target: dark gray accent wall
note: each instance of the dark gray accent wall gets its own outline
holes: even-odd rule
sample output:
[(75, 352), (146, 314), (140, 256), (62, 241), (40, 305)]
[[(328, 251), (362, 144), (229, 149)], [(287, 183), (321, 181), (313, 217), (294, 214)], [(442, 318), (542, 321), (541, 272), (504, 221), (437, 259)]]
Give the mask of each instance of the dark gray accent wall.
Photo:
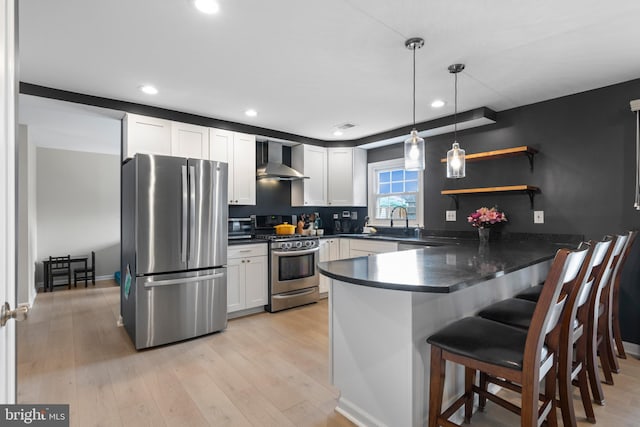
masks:
[[(504, 227), (503, 232), (582, 234), (589, 239), (599, 239), (604, 235), (640, 228), (640, 211), (633, 209), (635, 182), (635, 115), (630, 111), (629, 100), (640, 99), (640, 79), (500, 112), (495, 124), (458, 133), (458, 143), (469, 153), (526, 145), (539, 149), (531, 171), (526, 156), (466, 163), (467, 177), (460, 180), (447, 180), (445, 164), (439, 163), (453, 143), (453, 133), (426, 139), (425, 204), (425, 223), (427, 230), (470, 230), (465, 216), (481, 206), (496, 206), (507, 214), (509, 221)], [(622, 332), (625, 341), (640, 344), (640, 243), (637, 243), (623, 271), (621, 306)], [(455, 209), (453, 198), (439, 194), (444, 189), (513, 185), (526, 184), (540, 187), (541, 192), (534, 197), (535, 210), (544, 210), (545, 224), (533, 224), (533, 212), (526, 194), (489, 194), (460, 196), (456, 222), (445, 222), (445, 209)], [(372, 162), (403, 157), (401, 144), (369, 150), (368, 161)]]

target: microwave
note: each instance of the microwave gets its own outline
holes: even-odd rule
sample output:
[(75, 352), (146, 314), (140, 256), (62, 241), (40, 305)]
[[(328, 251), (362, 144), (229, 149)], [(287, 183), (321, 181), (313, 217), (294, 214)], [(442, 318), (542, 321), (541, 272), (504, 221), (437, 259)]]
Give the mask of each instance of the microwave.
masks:
[(248, 217), (246, 218), (228, 218), (228, 239), (250, 239), (254, 237), (255, 233), (252, 219)]

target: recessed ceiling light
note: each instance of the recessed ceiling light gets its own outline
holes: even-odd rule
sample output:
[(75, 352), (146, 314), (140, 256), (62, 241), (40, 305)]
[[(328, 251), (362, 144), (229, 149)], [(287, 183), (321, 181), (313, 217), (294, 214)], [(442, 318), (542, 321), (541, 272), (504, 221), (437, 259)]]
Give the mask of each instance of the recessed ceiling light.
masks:
[(216, 14), (219, 10), (219, 5), (216, 0), (194, 0), (194, 6), (201, 12), (207, 14)]
[(434, 100), (431, 104), (431, 107), (436, 108), (440, 108), (444, 106), (445, 104), (445, 102), (441, 100), (437, 99), (438, 100)]
[(333, 133), (334, 136), (342, 136), (343, 134), (344, 133), (340, 130), (335, 130)]
[(138, 88), (144, 93), (150, 95), (154, 95), (158, 93), (158, 89), (151, 85), (143, 85)]
[(245, 115), (251, 117), (256, 117), (258, 113), (257, 112), (257, 111), (253, 109), (249, 109), (245, 111)]

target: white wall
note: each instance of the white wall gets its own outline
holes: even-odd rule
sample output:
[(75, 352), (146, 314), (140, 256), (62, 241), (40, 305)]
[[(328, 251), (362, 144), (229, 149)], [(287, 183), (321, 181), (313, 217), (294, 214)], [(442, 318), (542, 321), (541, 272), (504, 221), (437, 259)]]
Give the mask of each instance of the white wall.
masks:
[[(113, 273), (119, 269), (120, 258), (120, 163), (118, 155), (102, 154), (37, 147), (37, 219), (38, 245), (37, 256), (39, 260), (54, 256), (89, 254), (92, 250), (96, 252), (96, 276), (113, 277)], [(38, 269), (38, 281), (42, 281), (42, 269), (41, 264)]]
[(29, 140), (28, 127), (24, 125), (19, 125), (17, 140), (17, 149), (18, 165), (17, 170), (18, 188), (17, 194), (18, 212), (17, 249), (18, 261), (17, 280), (18, 304), (27, 304), (32, 305), (36, 297), (35, 278), (37, 254), (36, 195), (36, 148)]

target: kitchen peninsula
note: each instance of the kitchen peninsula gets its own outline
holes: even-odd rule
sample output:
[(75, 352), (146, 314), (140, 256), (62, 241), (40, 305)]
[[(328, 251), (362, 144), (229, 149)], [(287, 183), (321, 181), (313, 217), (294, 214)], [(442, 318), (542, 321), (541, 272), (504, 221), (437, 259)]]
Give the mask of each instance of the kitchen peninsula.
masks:
[[(359, 425), (392, 426), (425, 426), (428, 416), (429, 356), (427, 337), (452, 321), (474, 314), (480, 309), (492, 303), (512, 296), (522, 290), (544, 280), (556, 251), (562, 247), (575, 247), (573, 243), (559, 244), (541, 240), (513, 241), (507, 240), (480, 247), (477, 241), (459, 241), (455, 244), (319, 263), (320, 273), (332, 279), (329, 295), (330, 381), (341, 391), (336, 410)], [(456, 366), (456, 372), (447, 372), (444, 400), (452, 398), (464, 387), (463, 369)]]

